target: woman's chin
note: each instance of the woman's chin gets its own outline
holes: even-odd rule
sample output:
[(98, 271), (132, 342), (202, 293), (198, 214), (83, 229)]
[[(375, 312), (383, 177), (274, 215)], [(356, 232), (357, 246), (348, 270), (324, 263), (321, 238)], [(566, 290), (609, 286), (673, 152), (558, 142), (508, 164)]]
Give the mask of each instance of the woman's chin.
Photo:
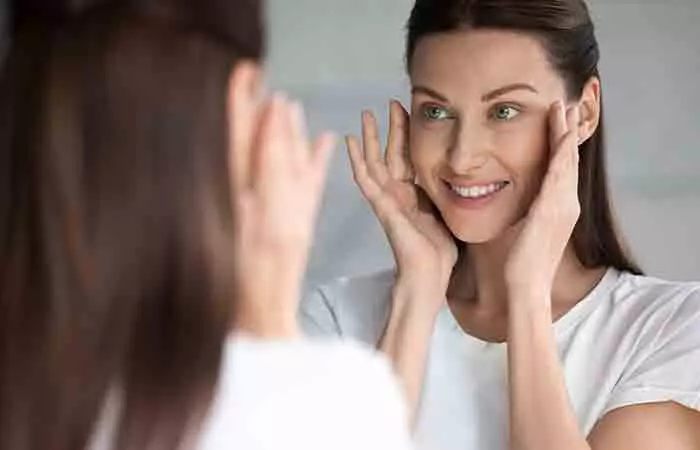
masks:
[(505, 231), (503, 227), (492, 224), (470, 224), (466, 224), (462, 223), (458, 224), (452, 224), (446, 221), (448, 227), (453, 235), (460, 241), (469, 244), (482, 244), (493, 240), (499, 237)]

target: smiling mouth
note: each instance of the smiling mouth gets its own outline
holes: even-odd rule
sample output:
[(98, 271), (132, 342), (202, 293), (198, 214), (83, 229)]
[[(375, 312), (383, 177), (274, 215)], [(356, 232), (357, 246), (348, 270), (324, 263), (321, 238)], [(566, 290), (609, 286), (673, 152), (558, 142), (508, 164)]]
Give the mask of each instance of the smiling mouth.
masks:
[(450, 183), (446, 183), (452, 192), (463, 198), (470, 199), (478, 199), (487, 197), (504, 189), (510, 183), (507, 181), (503, 181), (499, 182), (480, 185), (475, 185), (467, 187), (455, 185)]

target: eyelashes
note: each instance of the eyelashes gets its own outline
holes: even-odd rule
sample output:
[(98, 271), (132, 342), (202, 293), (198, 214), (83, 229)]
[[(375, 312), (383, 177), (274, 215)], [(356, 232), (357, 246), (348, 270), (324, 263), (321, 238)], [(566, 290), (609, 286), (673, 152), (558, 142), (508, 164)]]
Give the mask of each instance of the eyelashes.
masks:
[(511, 104), (496, 104), (490, 111), (490, 116), (495, 120), (500, 122), (504, 122), (512, 120), (518, 116), (521, 112), (521, 108), (515, 105)]
[(421, 107), (421, 115), (426, 121), (431, 122), (448, 119), (453, 117), (447, 109), (443, 107), (436, 105), (432, 105), (428, 104)]
[[(497, 122), (508, 122), (518, 117), (524, 111), (522, 106), (512, 103), (499, 103), (489, 108), (487, 115), (487, 119)], [(458, 116), (447, 108), (436, 104), (425, 104), (420, 106), (420, 116), (423, 121), (430, 123), (453, 119)]]

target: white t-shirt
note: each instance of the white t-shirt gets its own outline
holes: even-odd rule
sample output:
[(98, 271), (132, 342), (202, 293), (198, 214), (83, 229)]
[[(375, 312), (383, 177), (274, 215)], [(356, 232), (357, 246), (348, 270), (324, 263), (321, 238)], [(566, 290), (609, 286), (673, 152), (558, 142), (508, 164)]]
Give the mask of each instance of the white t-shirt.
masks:
[[(580, 302), (553, 325), (570, 398), (582, 430), (588, 435), (597, 421), (613, 409), (628, 405), (664, 401), (674, 401), (700, 411), (700, 284), (666, 282), (609, 269), (595, 288)], [(432, 339), (420, 406), (417, 415), (415, 438), (419, 448), (439, 450), (506, 450), (508, 425), (507, 360), (507, 344), (489, 343), (464, 333), (449, 309), (445, 306), (438, 316)], [(301, 311), (302, 324), (309, 335), (321, 336), (334, 335), (376, 345), (383, 331), (389, 311), (393, 273), (384, 272), (369, 277), (342, 279), (317, 289), (304, 299)]]
[[(329, 450), (408, 450), (412, 448), (405, 402), (387, 361), (362, 346), (353, 343), (283, 342), (260, 341), (236, 335), (226, 345), (217, 395), (195, 441), (199, 450)], [(107, 404), (91, 446), (91, 450), (103, 450), (111, 448), (116, 403), (113, 397)]]

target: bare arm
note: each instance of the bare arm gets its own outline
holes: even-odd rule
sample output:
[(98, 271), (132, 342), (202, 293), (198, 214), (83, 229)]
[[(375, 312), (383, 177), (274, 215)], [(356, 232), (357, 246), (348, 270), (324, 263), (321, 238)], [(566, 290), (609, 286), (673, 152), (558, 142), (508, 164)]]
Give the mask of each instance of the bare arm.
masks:
[(586, 450), (696, 450), (700, 449), (700, 413), (673, 402), (654, 403), (630, 406), (612, 411), (600, 420), (587, 440), (580, 430), (576, 417), (570, 404), (557, 354), (548, 311), (521, 311), (511, 323), (512, 343), (509, 348), (512, 435), (511, 450), (547, 449)]
[(574, 411), (569, 400), (551, 323), (551, 287), (555, 272), (579, 214), (577, 191), (578, 155), (575, 132), (579, 114), (574, 110), (569, 110), (565, 120), (562, 108), (556, 108), (552, 115), (552, 133), (553, 157), (539, 195), (533, 204), (518, 239), (511, 252), (506, 269), (506, 276), (509, 294), (509, 342), (510, 450), (650, 450), (654, 449), (693, 450), (700, 448), (700, 413), (673, 403), (661, 403), (633, 406), (613, 411), (601, 420), (587, 440), (580, 428)]
[(667, 450), (695, 450), (700, 449), (700, 412), (692, 410), (674, 402), (664, 402), (630, 406), (618, 409), (609, 413), (595, 426), (589, 438), (590, 446), (595, 450), (616, 450), (627, 449), (650, 450), (660, 449)]
[(363, 113), (363, 134), (362, 145), (354, 137), (348, 137), (347, 144), (355, 181), (375, 213), (387, 236), (396, 262), (397, 280), (392, 292), (392, 302), (389, 319), (378, 348), (388, 355), (403, 385), (413, 418), (418, 405), (431, 335), (437, 313), (445, 303), (445, 294), (451, 272), (457, 257), (457, 251), (451, 234), (435, 216), (428, 198), (414, 182), (414, 176), (407, 153), (409, 115), (398, 102), (392, 102), (390, 112), (390, 130), (385, 156), (382, 155), (376, 121), (370, 113)]
[(551, 314), (547, 308), (529, 308), (528, 303), (546, 305), (546, 301), (534, 302), (515, 302), (523, 306), (519, 311), (511, 311), (508, 356), (510, 401), (511, 441), (510, 450), (585, 450), (590, 448), (580, 430), (576, 417), (570, 404), (562, 370), (557, 353), (551, 322)]
[(415, 422), (415, 415), (419, 405), (424, 376), (427, 362), (428, 352), (437, 310), (429, 306), (436, 303), (428, 297), (430, 293), (422, 297), (414, 291), (405, 288), (398, 282), (394, 287), (392, 294), (392, 305), (386, 328), (379, 344), (379, 349), (387, 355), (391, 361), (404, 389), (409, 407), (411, 423)]

